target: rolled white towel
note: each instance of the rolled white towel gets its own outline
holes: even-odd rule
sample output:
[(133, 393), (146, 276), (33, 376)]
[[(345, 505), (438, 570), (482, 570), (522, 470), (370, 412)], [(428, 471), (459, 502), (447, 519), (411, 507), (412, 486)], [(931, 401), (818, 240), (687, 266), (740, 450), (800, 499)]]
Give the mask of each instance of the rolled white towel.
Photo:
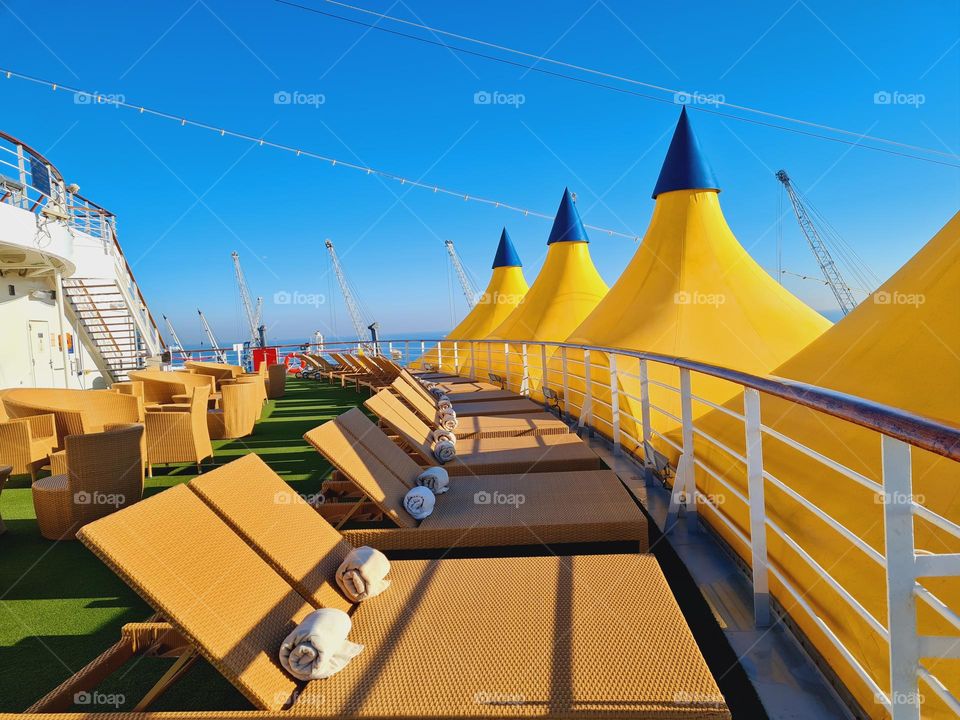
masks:
[(338, 585), (347, 597), (353, 602), (359, 602), (374, 597), (387, 589), (391, 581), (385, 578), (391, 568), (388, 558), (378, 550), (365, 545), (350, 551), (336, 572), (336, 580)]
[(435, 398), (439, 398), (441, 396), (445, 394), (443, 389), (435, 384), (434, 386), (427, 389)]
[(361, 652), (364, 646), (348, 641), (347, 637), (352, 627), (351, 617), (342, 610), (331, 608), (322, 608), (311, 613), (285, 638), (280, 649), (280, 663), (284, 669), (299, 680), (312, 680), (328, 678), (343, 669), (351, 659)]
[(453, 460), (456, 456), (456, 445), (448, 440), (442, 440), (434, 444), (433, 453), (437, 460), (444, 464)]
[(435, 495), (428, 487), (418, 486), (410, 489), (406, 494), (403, 503), (405, 510), (413, 517), (419, 521), (427, 517), (432, 513), (435, 503)]
[(437, 429), (432, 432), (432, 441), (435, 443), (445, 440), (456, 444), (457, 438), (453, 431), (449, 431), (445, 429)]
[(446, 493), (449, 489), (449, 476), (447, 471), (441, 467), (432, 467), (427, 469), (418, 476), (416, 480), (416, 485), (427, 487), (436, 495)]
[(450, 401), (450, 396), (445, 393), (443, 393), (436, 397), (438, 403), (444, 401)]
[(437, 387), (436, 383), (433, 383), (432, 381), (424, 380), (426, 381), (422, 381), (422, 384), (425, 389), (432, 392), (433, 389)]
[(451, 413), (444, 413), (438, 414), (436, 424), (444, 430), (450, 431), (454, 431), (457, 429), (459, 422), (455, 413), (449, 412)]
[(453, 410), (453, 405), (451, 401), (442, 399), (437, 401), (437, 408), (439, 412), (449, 411)]

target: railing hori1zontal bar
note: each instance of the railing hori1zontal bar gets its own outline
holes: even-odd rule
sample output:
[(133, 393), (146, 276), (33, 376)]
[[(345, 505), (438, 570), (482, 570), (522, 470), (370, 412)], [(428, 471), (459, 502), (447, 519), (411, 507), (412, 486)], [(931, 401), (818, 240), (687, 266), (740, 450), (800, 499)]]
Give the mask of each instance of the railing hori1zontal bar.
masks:
[[(955, 674), (944, 683), (934, 671), (938, 660), (960, 659), (960, 615), (929, 587), (960, 578), (960, 525), (928, 508), (913, 492), (913, 461), (921, 454), (946, 463), (960, 462), (960, 428), (839, 392), (781, 378), (757, 376), (683, 358), (605, 347), (559, 343), (474, 340), (381, 340), (376, 350), (408, 365), (490, 380), (553, 406), (578, 425), (609, 440), (615, 454), (629, 455), (672, 488), (666, 527), (668, 534), (682, 511), (693, 528), (700, 520), (723, 536), (750, 569), (757, 626), (771, 623), (771, 606), (795, 628), (819, 631), (815, 647), (863, 707), (865, 697), (884, 707), (894, 720), (917, 719), (929, 713), (960, 716)], [(802, 495), (764, 463), (764, 447), (784, 445), (831, 476), (867, 489), (882, 508), (883, 542), (870, 541), (819, 507), (818, 498)], [(881, 608), (870, 611), (855, 596), (861, 588), (848, 588), (813, 556), (819, 551), (790, 536), (771, 511), (769, 490), (794, 501), (790, 513), (807, 515), (849, 543), (841, 557), (857, 551), (885, 577), (885, 619)], [(775, 398), (869, 436), (880, 459), (878, 477), (873, 479), (765, 424), (760, 405), (763, 397)], [(798, 573), (821, 583), (876, 637), (851, 639), (849, 628), (837, 627), (837, 613), (827, 613), (809, 598), (812, 588), (797, 581)], [(737, 426), (741, 451), (709, 434), (693, 409), (695, 405)], [(916, 546), (916, 519), (953, 539), (952, 551), (935, 554)], [(731, 401), (717, 403), (691, 391), (704, 381), (729, 383)], [(746, 480), (738, 489), (729, 472), (717, 471), (716, 455), (704, 457), (701, 442), (721, 451), (739, 468), (737, 474)], [(745, 517), (737, 522), (731, 506), (701, 488), (707, 478), (736, 500)], [(279, 354), (295, 354), (294, 347), (315, 352), (358, 351), (359, 343), (292, 346)], [(922, 633), (918, 627), (918, 610), (937, 619), (938, 634)], [(768, 553), (768, 539), (790, 550), (790, 568)], [(864, 646), (881, 647), (883, 664), (864, 658)], [(667, 408), (666, 395), (674, 396), (679, 414)], [(837, 489), (832, 482), (821, 489), (824, 494)], [(677, 380), (664, 381), (667, 372)]]

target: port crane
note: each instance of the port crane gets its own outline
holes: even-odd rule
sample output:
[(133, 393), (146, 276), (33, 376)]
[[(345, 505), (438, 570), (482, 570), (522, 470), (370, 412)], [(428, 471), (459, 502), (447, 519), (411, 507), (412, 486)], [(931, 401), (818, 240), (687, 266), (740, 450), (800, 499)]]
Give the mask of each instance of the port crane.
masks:
[(806, 205), (792, 184), (789, 175), (782, 169), (775, 173), (776, 178), (783, 184), (794, 210), (795, 215), (802, 231), (813, 253), (825, 280), (825, 284), (830, 288), (838, 303), (843, 314), (848, 314), (858, 304), (849, 285), (843, 277), (826, 244), (823, 240), (807, 209)]
[(345, 305), (358, 340), (363, 341), (366, 330), (370, 330), (376, 348), (378, 323), (374, 322), (368, 325), (365, 321), (359, 305), (351, 289), (331, 240), (327, 239), (324, 244), (329, 254), (332, 266), (343, 296)]
[(175, 344), (167, 349), (170, 350), (179, 350), (184, 357), (188, 359), (191, 357), (190, 353), (184, 351), (184, 347), (170, 319), (166, 315), (162, 315), (164, 320), (174, 343)]
[(227, 359), (224, 351), (220, 349), (219, 344), (213, 333), (213, 331), (209, 323), (202, 312), (198, 307), (198, 312), (201, 323), (205, 333), (213, 351), (214, 351), (218, 362), (222, 363), (226, 363)]
[(467, 303), (468, 308), (472, 309), (476, 304), (479, 296), (479, 292), (467, 273), (454, 246), (453, 241), (448, 239), (444, 241), (445, 246), (450, 259), (450, 262), (457, 276)]
[(258, 296), (255, 307), (251, 301), (251, 297), (240, 262), (239, 256), (236, 251), (231, 254), (234, 265), (236, 281), (244, 311), (248, 323), (250, 334), (250, 342), (251, 346), (265, 347), (265, 327), (262, 322), (263, 298)]

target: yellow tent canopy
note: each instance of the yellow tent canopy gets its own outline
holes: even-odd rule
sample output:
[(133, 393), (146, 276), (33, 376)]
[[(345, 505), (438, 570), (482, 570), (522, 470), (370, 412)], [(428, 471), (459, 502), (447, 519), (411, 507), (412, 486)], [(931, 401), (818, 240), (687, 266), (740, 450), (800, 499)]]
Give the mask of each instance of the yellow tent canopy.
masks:
[[(589, 253), (588, 238), (569, 190), (565, 189), (548, 240), (548, 249), (545, 261), (537, 277), (522, 301), (504, 321), (488, 335), (487, 339), (509, 341), (510, 357), (506, 363), (503, 348), (494, 348), (492, 359), (494, 371), (508, 374), (512, 383), (518, 385), (522, 374), (521, 343), (540, 341), (562, 342), (569, 334), (597, 305), (607, 292), (608, 287), (594, 266)], [(528, 358), (528, 379), (530, 387), (538, 387), (542, 369), (542, 356)]]
[[(492, 267), (492, 275), (487, 287), (473, 308), (453, 330), (446, 336), (446, 340), (481, 339), (486, 337), (507, 318), (524, 297), (529, 288), (523, 273), (522, 264), (506, 228), (503, 228)], [(485, 364), (486, 352), (478, 346), (475, 361), (468, 344), (458, 345), (455, 359), (453, 344), (449, 342), (442, 342), (442, 369), (452, 372), (458, 371), (478, 373)], [(436, 367), (439, 353), (434, 349), (425, 354), (424, 363)]]
[[(774, 370), (773, 374), (861, 397), (954, 425), (960, 425), (960, 213), (956, 215), (900, 271), (833, 328)], [(818, 507), (882, 554), (884, 545), (883, 497), (879, 434), (770, 396), (762, 396), (761, 416), (763, 424), (877, 483), (875, 492), (767, 434), (763, 441), (764, 470)], [(815, 516), (769, 480), (766, 485), (766, 508), (769, 517), (824, 568), (877, 620), (886, 623), (886, 583), (884, 570), (835, 529)], [(768, 552), (772, 561), (802, 593), (817, 614), (885, 691), (889, 689), (888, 645), (777, 533), (768, 530)], [(954, 523), (960, 523), (960, 465), (918, 449), (913, 452), (914, 499)], [(886, 716), (867, 685), (846, 665), (829, 640), (772, 576), (771, 591), (789, 608), (803, 630), (873, 717)], [(722, 448), (701, 436), (696, 439), (696, 457), (746, 496), (745, 468)], [(748, 507), (707, 472), (697, 474), (698, 490), (720, 501), (717, 508), (749, 538)], [(698, 420), (697, 428), (743, 456), (744, 432), (742, 423), (715, 409)], [(937, 553), (960, 553), (960, 541), (918, 518), (916, 522), (916, 548)], [(922, 584), (956, 612), (960, 607), (960, 583), (953, 579), (925, 579)], [(956, 631), (918, 601), (920, 634), (956, 636)], [(955, 696), (960, 694), (960, 661), (939, 660), (933, 672)], [(707, 507), (702, 514), (748, 562), (750, 550)], [(924, 696), (923, 717), (953, 717), (928, 688), (920, 686)], [(742, 411), (740, 399), (729, 401), (727, 410)]]
[[(597, 308), (570, 334), (567, 342), (632, 349), (695, 359), (753, 373), (766, 373), (799, 351), (829, 327), (829, 322), (782, 287), (753, 260), (728, 227), (720, 206), (718, 183), (701, 152), (684, 107), (681, 113), (654, 192), (655, 206), (647, 232), (629, 265)], [(693, 393), (712, 402), (724, 402), (734, 389), (727, 382), (695, 379)], [(650, 386), (652, 403), (675, 416), (680, 416), (679, 395), (654, 385)], [(651, 363), (650, 379), (678, 387), (678, 371)], [(606, 359), (592, 354), (591, 379), (607, 380)], [(602, 432), (610, 419), (609, 408), (597, 402), (593, 413)], [(624, 392), (639, 398), (639, 380), (625, 376), (620, 383)], [(665, 415), (655, 411), (653, 422), (670, 426)], [(637, 376), (637, 362), (617, 370)], [(621, 427), (635, 438), (635, 429), (628, 420)], [(694, 402), (694, 416), (710, 408)], [(639, 406), (626, 411), (639, 419)], [(571, 389), (582, 389), (582, 383), (570, 382)], [(609, 402), (609, 391), (596, 396)]]

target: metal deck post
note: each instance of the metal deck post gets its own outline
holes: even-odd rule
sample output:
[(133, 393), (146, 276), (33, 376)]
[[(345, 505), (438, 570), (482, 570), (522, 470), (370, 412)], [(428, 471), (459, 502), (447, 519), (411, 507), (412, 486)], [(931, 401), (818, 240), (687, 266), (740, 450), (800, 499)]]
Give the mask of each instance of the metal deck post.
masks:
[(759, 392), (751, 388), (744, 388), (744, 402), (746, 453), (752, 563), (754, 613), (756, 626), (767, 626), (770, 622), (770, 607), (769, 602), (765, 499), (763, 470), (762, 433)]

